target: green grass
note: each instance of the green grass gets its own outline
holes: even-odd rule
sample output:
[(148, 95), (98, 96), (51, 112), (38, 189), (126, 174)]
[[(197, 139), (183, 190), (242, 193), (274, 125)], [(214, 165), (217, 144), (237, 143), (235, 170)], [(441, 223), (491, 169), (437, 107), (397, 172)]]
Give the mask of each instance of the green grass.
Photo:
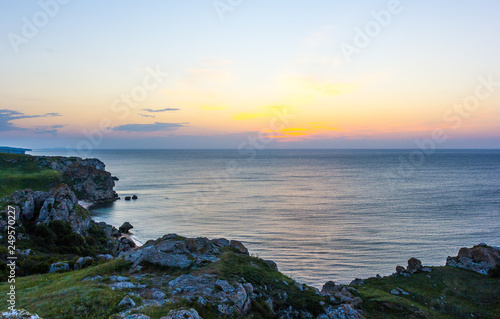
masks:
[(10, 195), (13, 192), (21, 189), (30, 188), (36, 191), (47, 191), (56, 186), (62, 182), (62, 173), (52, 170), (39, 167), (33, 160), (31, 156), (19, 154), (10, 154), (0, 153), (0, 198)]
[[(81, 281), (88, 276), (122, 274), (130, 263), (118, 259), (85, 269), (66, 273), (58, 273), (16, 278), (16, 309), (23, 308), (44, 318), (106, 318), (119, 311), (117, 305), (127, 293), (127, 291), (113, 290), (102, 284), (91, 281)], [(5, 296), (9, 289), (10, 284), (3, 282), (0, 286), (0, 295)], [(1, 312), (6, 311), (8, 306), (6, 302), (1, 302), (0, 307)]]
[[(363, 300), (363, 306), (365, 314), (368, 318), (454, 318), (500, 318), (500, 279), (489, 277), (465, 270), (449, 267), (433, 267), (431, 273), (423, 273), (415, 274), (410, 277), (397, 276), (393, 277), (385, 277), (381, 279), (372, 278), (365, 280), (364, 287), (356, 287), (360, 292), (360, 296)], [(400, 288), (409, 293), (409, 296), (393, 295), (389, 292), (396, 287)]]

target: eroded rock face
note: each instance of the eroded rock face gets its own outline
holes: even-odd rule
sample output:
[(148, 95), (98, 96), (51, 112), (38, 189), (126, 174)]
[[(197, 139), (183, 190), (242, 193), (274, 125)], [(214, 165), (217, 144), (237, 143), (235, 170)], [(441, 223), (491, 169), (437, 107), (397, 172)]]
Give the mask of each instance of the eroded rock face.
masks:
[[(233, 246), (228, 242), (224, 242), (219, 239), (212, 241), (204, 237), (192, 238), (184, 238), (170, 233), (155, 241), (149, 241), (143, 246), (135, 250), (123, 254), (124, 258), (134, 263), (134, 266), (144, 263), (152, 264), (167, 267), (188, 268), (194, 265), (200, 265), (209, 262), (214, 262), (218, 260), (221, 253), (220, 249), (226, 244)], [(246, 251), (242, 243), (239, 250)]]
[(105, 164), (97, 159), (84, 159), (76, 157), (59, 157), (35, 156), (34, 159), (39, 166), (62, 172), (63, 174), (63, 181), (69, 185), (71, 189), (75, 192), (80, 200), (87, 200), (95, 203), (113, 201), (117, 196), (113, 188), (115, 185), (114, 181), (110, 173), (105, 171)]
[(446, 266), (450, 266), (464, 269), (476, 272), (487, 275), (490, 270), (500, 263), (500, 247), (492, 247), (482, 243), (471, 248), (461, 248), (457, 256), (447, 258)]
[(78, 204), (78, 200), (74, 194), (67, 185), (61, 185), (60, 187), (52, 189), (50, 192), (33, 191), (29, 189), (15, 192), (4, 200), (7, 204), (14, 206), (17, 212), (19, 212), (19, 217), (26, 221), (31, 221), (40, 222), (48, 225), (52, 221), (59, 220), (67, 222), (70, 224), (73, 231), (82, 235), (85, 235), (91, 224), (91, 220), (90, 215), (87, 210), (82, 207)]

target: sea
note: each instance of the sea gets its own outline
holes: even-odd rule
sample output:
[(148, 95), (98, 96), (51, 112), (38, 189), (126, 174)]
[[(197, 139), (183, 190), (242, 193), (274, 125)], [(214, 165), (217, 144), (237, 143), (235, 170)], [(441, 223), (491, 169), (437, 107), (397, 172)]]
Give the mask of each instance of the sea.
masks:
[[(347, 283), (356, 278), (391, 275), (398, 264), (406, 267), (408, 258), (417, 257), (424, 265), (440, 266), (445, 264), (447, 256), (455, 256), (460, 248), (482, 243), (500, 247), (500, 150), (274, 150), (266, 149), (247, 153), (236, 150), (96, 150), (90, 155), (103, 161), (108, 171), (118, 178), (115, 188), (121, 199), (111, 204), (91, 207), (93, 219), (118, 226), (127, 221), (131, 223), (134, 238), (142, 242), (171, 233), (189, 237), (227, 238), (241, 241), (253, 255), (276, 262), (280, 271), (296, 280), (319, 288), (327, 281)], [(76, 155), (63, 151), (34, 151), (33, 155)], [(124, 196), (138, 195), (138, 200), (125, 201)]]

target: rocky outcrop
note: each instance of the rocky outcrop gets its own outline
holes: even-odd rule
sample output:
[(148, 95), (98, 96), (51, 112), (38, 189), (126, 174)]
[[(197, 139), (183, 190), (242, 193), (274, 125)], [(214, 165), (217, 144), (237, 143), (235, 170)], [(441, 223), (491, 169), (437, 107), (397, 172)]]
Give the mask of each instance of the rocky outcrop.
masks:
[(321, 295), (329, 296), (333, 302), (341, 305), (337, 307), (330, 306), (325, 309), (325, 314), (317, 317), (323, 319), (335, 318), (358, 319), (364, 319), (361, 308), (362, 302), (361, 298), (354, 296), (359, 292), (354, 288), (341, 285), (337, 285), (333, 282), (329, 280), (323, 287), (321, 291)]
[(68, 184), (80, 200), (86, 200), (95, 203), (106, 202), (115, 200), (117, 196), (113, 188), (115, 185), (114, 180), (110, 173), (105, 170), (105, 164), (97, 159), (84, 159), (76, 157), (60, 157), (34, 156), (33, 159), (40, 167), (47, 168), (61, 172), (63, 181)]
[(91, 223), (90, 215), (87, 210), (82, 207), (78, 204), (78, 200), (74, 194), (67, 185), (61, 185), (60, 187), (52, 189), (50, 192), (33, 191), (29, 189), (15, 192), (10, 196), (4, 199), (3, 203), (14, 206), (19, 218), (25, 221), (37, 223), (43, 223), (47, 225), (52, 221), (60, 220), (69, 223), (73, 231), (81, 235), (85, 235)]
[(500, 247), (492, 247), (482, 243), (471, 248), (461, 248), (459, 251), (457, 256), (453, 257), (447, 257), (446, 266), (455, 267), (472, 271), (486, 275), (493, 269), (500, 264)]
[[(123, 254), (124, 258), (132, 262), (136, 266), (145, 263), (166, 267), (184, 268), (188, 268), (194, 265), (201, 265), (208, 262), (214, 262), (218, 260), (221, 253), (220, 249), (224, 247), (234, 247), (235, 245), (227, 241), (216, 240), (212, 241), (204, 237), (192, 238), (185, 238), (172, 233), (164, 236), (156, 241), (150, 240), (143, 246), (135, 250)], [(247, 251), (245, 247), (239, 242), (237, 246), (239, 251)]]
[(133, 226), (128, 222), (124, 222), (119, 228), (119, 232), (122, 233), (128, 233), (131, 228), (132, 230)]

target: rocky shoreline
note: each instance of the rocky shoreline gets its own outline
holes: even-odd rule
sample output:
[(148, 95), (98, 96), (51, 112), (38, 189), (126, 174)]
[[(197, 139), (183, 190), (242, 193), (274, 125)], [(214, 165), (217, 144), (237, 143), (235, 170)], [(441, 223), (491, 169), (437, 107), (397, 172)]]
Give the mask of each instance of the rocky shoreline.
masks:
[[(427, 280), (442, 272), (437, 267), (424, 267), (421, 261), (410, 257), (407, 267), (397, 266), (394, 274), (385, 278), (356, 279), (349, 285), (338, 285), (328, 280), (321, 290), (300, 283), (280, 273), (274, 262), (251, 256), (242, 242), (227, 239), (187, 238), (174, 234), (168, 234), (156, 240), (150, 240), (140, 247), (133, 241), (129, 232), (134, 227), (126, 222), (119, 228), (100, 222), (92, 221), (86, 205), (116, 200), (117, 195), (113, 189), (115, 178), (105, 171), (105, 165), (100, 160), (41, 156), (26, 159), (42, 167), (61, 172), (61, 184), (47, 191), (20, 190), (0, 200), (0, 230), (7, 226), (7, 206), (15, 207), (19, 243), (24, 243), (16, 253), (19, 258), (16, 270), (19, 276), (43, 274), (49, 278), (61, 278), (56, 276), (66, 276), (67, 280), (74, 280), (75, 287), (80, 285), (114, 292), (108, 297), (115, 301), (107, 308), (94, 310), (113, 318), (278, 318), (356, 318), (374, 317), (371, 312), (370, 285), (377, 281)], [(499, 276), (500, 248), (480, 244), (471, 248), (462, 248), (456, 257), (448, 257), (446, 266), (474, 272), (486, 278)], [(388, 296), (377, 305), (384, 311), (397, 311), (395, 298), (415, 298), (417, 292), (398, 286), (384, 288)], [(2, 313), (1, 318), (40, 318), (27, 312)], [(420, 318), (420, 310), (408, 306), (413, 313), (411, 317)], [(27, 310), (38, 312), (36, 307)], [(3, 257), (9, 252), (3, 251)]]

